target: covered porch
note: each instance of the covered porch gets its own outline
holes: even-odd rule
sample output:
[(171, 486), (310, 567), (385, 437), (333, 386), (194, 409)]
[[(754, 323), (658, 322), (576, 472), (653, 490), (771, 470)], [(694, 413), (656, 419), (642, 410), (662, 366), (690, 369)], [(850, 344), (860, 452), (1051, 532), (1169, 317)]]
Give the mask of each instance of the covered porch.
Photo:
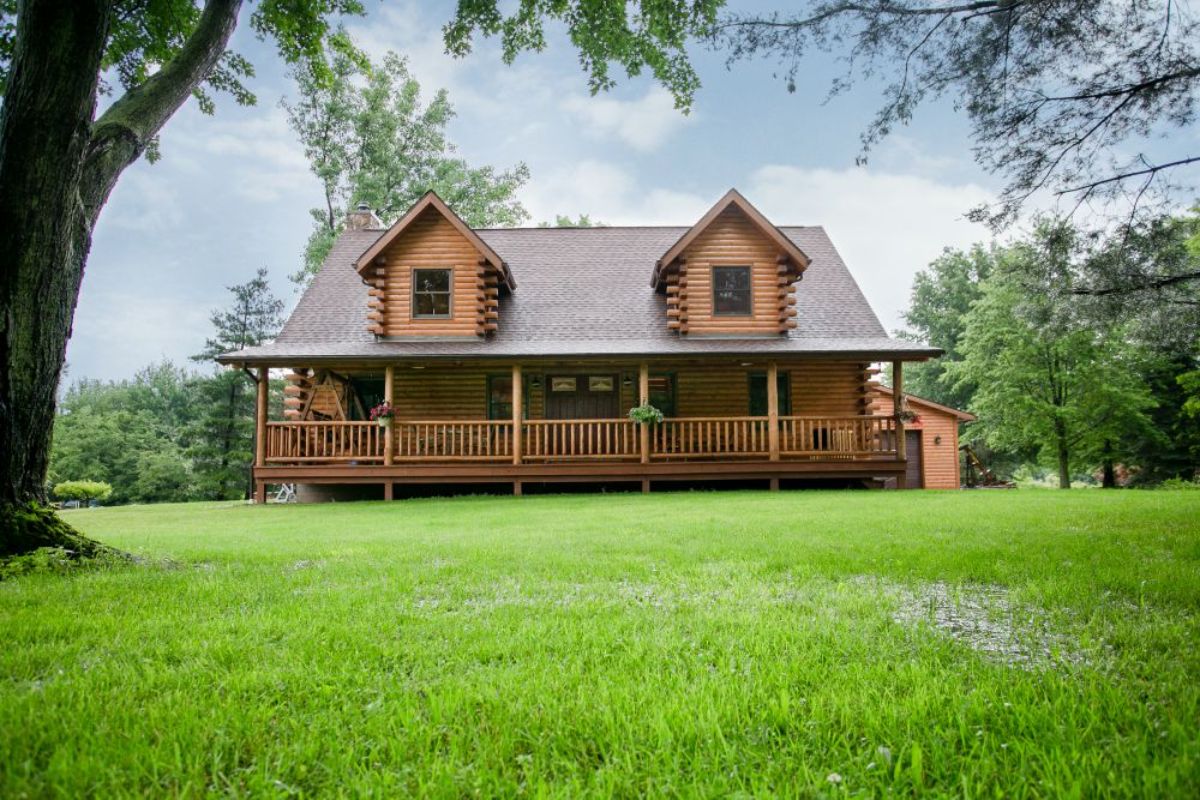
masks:
[[(318, 411), (312, 395), (298, 405), (295, 375), (316, 376), (317, 370), (293, 370), (289, 396), (291, 420), (267, 421), (267, 368), (259, 368), (255, 471), (256, 498), (263, 500), (267, 483), (380, 484), (389, 498), (396, 483), (508, 483), (520, 494), (523, 482), (635, 482), (648, 492), (653, 481), (763, 479), (776, 489), (781, 478), (893, 478), (903, 486), (906, 455), (900, 391), (891, 414), (878, 414), (868, 397), (876, 370), (866, 362), (775, 360), (756, 362), (644, 362), (577, 362), (571, 363), (347, 365), (334, 371), (348, 389), (325, 408), (340, 418)], [(649, 404), (661, 409), (666, 417), (658, 424), (637, 424), (625, 416), (631, 406)], [(375, 400), (386, 402), (397, 414), (386, 427), (361, 417)], [(902, 382), (902, 363), (893, 362), (894, 381)]]

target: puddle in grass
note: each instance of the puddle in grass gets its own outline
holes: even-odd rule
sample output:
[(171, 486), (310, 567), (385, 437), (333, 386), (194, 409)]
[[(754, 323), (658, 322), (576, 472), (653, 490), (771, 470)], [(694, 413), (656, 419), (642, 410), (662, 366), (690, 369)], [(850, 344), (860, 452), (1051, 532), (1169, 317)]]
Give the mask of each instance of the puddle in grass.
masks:
[(1083, 664), (1088, 658), (1074, 638), (1054, 629), (1046, 612), (1016, 602), (1007, 588), (1001, 586), (972, 584), (952, 586), (942, 582), (923, 584), (915, 588), (878, 581), (878, 587), (897, 601), (892, 620), (902, 625), (925, 625), (987, 656), (1015, 667), (1034, 668)]
[(562, 584), (551, 587), (524, 586), (520, 581), (501, 581), (484, 591), (451, 592), (445, 587), (427, 586), (399, 604), (407, 613), (485, 615), (505, 609), (527, 610), (587, 606), (598, 608), (618, 607), (654, 613), (715, 610), (726, 612), (734, 608), (787, 606), (813, 624), (840, 616), (846, 608), (834, 600), (839, 587), (852, 589), (846, 600), (856, 595), (878, 608), (881, 597), (894, 623), (912, 627), (924, 626), (1001, 663), (1030, 670), (1088, 663), (1089, 657), (1077, 639), (1062, 631), (1047, 611), (1015, 600), (1008, 589), (1000, 585), (927, 583), (910, 586), (874, 576), (859, 576), (844, 582), (812, 577), (796, 579), (789, 575), (779, 581), (753, 581), (739, 585), (713, 585), (712, 581), (659, 583), (624, 579), (590, 585)]

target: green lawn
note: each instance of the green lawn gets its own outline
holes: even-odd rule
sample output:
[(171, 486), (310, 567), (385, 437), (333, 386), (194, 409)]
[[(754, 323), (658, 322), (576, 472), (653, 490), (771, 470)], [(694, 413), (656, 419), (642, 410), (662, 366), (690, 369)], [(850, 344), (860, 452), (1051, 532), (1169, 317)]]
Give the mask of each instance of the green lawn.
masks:
[(68, 575), (38, 574), (0, 582), (0, 796), (578, 796), (885, 795), (1194, 797), (1200, 795), (1200, 493), (1196, 492), (988, 492), (718, 493), (458, 499), (264, 508), (200, 504), (68, 512), (71, 523), (104, 541), (149, 557), (149, 563)]

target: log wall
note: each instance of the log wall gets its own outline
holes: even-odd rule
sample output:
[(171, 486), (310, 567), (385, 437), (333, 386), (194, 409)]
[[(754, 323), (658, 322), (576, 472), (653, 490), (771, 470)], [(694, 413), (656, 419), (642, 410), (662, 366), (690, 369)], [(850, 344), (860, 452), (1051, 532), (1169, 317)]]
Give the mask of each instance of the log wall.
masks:
[[(922, 446), (922, 473), (924, 488), (933, 489), (960, 489), (960, 474), (958, 418), (951, 414), (929, 407), (910, 397), (909, 405), (920, 417), (919, 421), (905, 423), (906, 430), (920, 430)], [(879, 392), (872, 395), (872, 409), (875, 414), (891, 414), (893, 407), (893, 400), (890, 394)], [(935, 441), (940, 436), (941, 442)]]
[[(436, 209), (431, 207), (422, 212), (376, 259), (369, 269), (368, 330), (378, 335), (393, 336), (455, 336), (484, 335), (497, 330), (499, 321), (498, 272), (489, 264), (480, 264), (480, 252)], [(451, 317), (446, 318), (417, 318), (412, 313), (412, 275), (414, 269), (452, 269)]]
[[(738, 207), (730, 205), (687, 247), (677, 264), (669, 265), (665, 278), (667, 298), (668, 326), (682, 334), (753, 335), (778, 334), (796, 326), (796, 302), (794, 277), (783, 260), (779, 246), (765, 235)], [(712, 270), (714, 266), (751, 266), (752, 313), (748, 316), (714, 314)]]

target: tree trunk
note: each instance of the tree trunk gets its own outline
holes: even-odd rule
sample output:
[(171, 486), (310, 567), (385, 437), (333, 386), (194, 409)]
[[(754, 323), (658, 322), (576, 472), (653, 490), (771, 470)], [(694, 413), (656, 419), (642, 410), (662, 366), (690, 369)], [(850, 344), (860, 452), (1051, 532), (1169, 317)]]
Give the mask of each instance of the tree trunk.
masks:
[(54, 541), (56, 534), (45, 526), (31, 504), (43, 502), (57, 389), (84, 265), (91, 241), (90, 223), (80, 199), (79, 187), (97, 94), (98, 74), (109, 25), (112, 0), (82, 0), (66, 3), (49, 0), (28, 0), (19, 7), (12, 69), (0, 119), (0, 505), (7, 506), (1, 513), (26, 521), (0, 533), (0, 553), (22, 552)]
[(1054, 425), (1056, 438), (1059, 482), (1059, 489), (1070, 489), (1069, 449), (1066, 428), (1062, 420), (1056, 419)]
[(56, 395), (95, 220), (120, 174), (134, 160), (220, 56), (233, 29), (241, 0), (209, 0), (193, 33), (176, 57), (145, 83), (127, 93), (93, 124), (100, 68), (113, 13), (113, 0), (25, 0), (19, 5), (9, 79), (0, 113), (0, 556), (25, 552), (43, 546), (64, 546), (83, 553), (101, 549), (43, 509)]
[(1115, 465), (1113, 460), (1111, 442), (1106, 441), (1103, 450), (1104, 455), (1102, 469), (1102, 488), (1112, 489), (1117, 487), (1115, 472)]

